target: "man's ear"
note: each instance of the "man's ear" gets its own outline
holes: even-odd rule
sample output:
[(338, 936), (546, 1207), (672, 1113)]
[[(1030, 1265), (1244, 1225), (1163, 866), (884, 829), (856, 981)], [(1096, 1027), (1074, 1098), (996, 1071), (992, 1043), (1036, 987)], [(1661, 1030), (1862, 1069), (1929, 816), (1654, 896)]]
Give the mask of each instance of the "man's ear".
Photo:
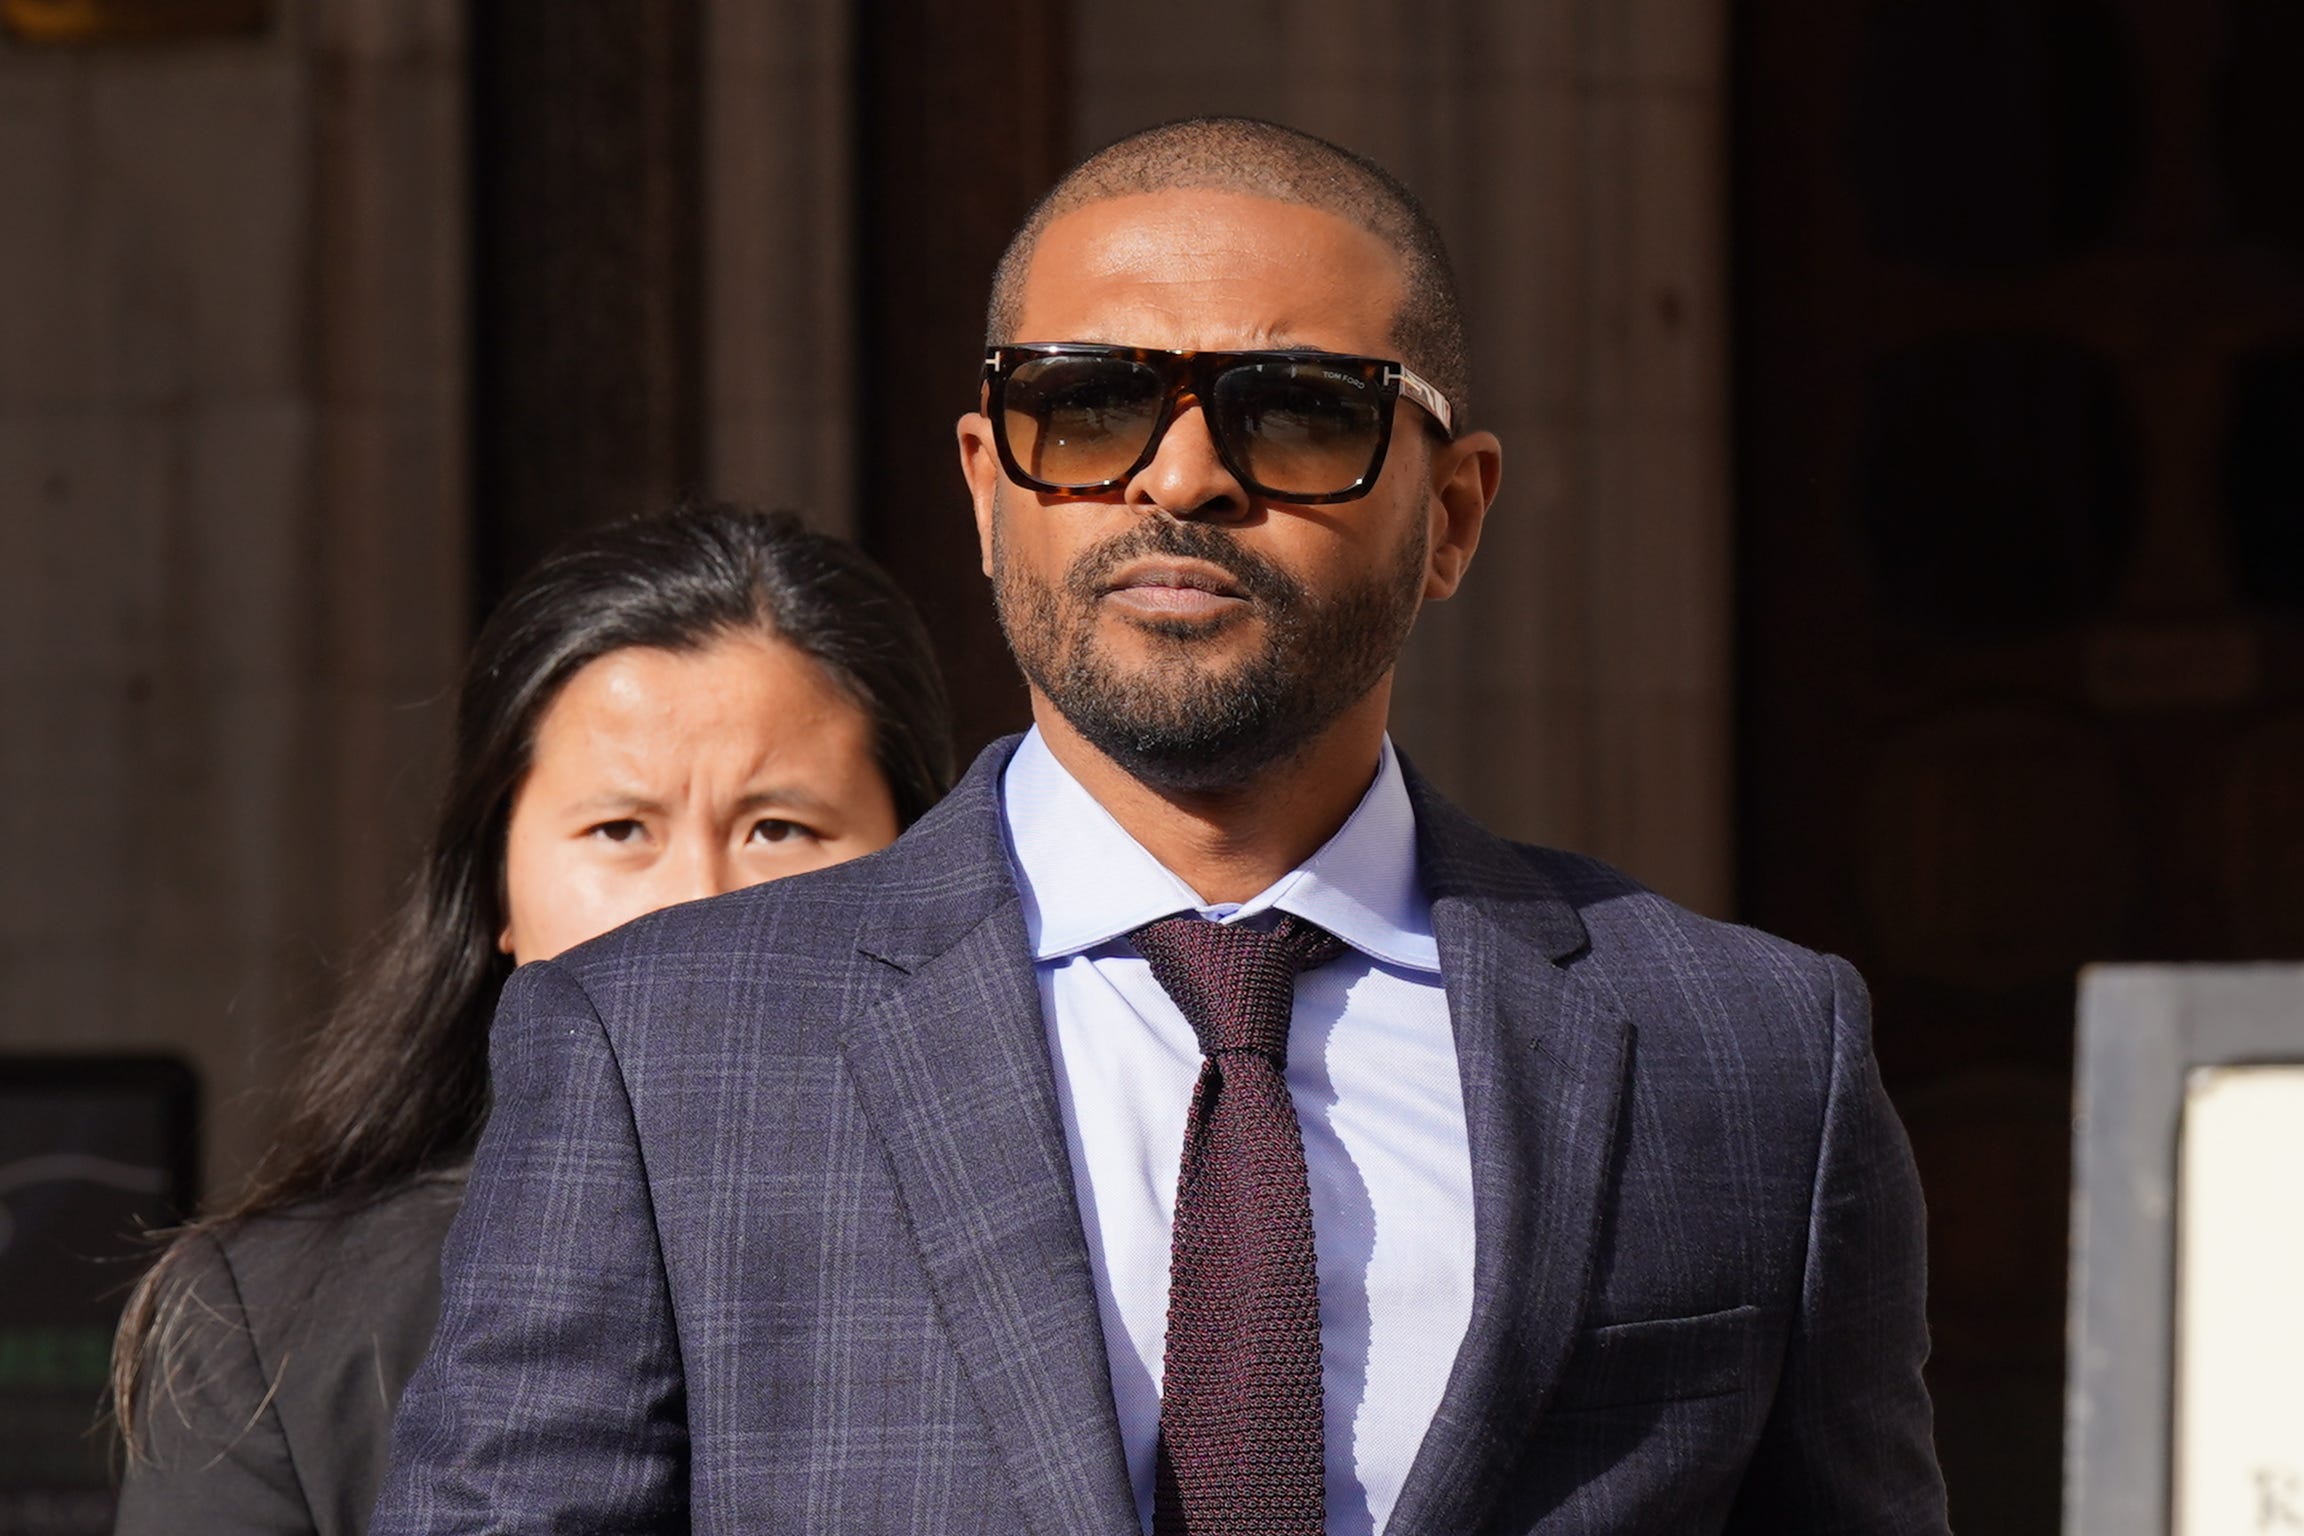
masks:
[(988, 578), (992, 573), (992, 548), (995, 493), (1003, 474), (992, 439), (991, 422), (979, 411), (971, 411), (958, 419), (956, 430), (961, 472), (970, 492), (979, 539), (981, 569)]
[(1486, 515), (1499, 489), (1501, 472), (1501, 443), (1493, 433), (1471, 431), (1433, 450), (1431, 472), (1431, 538), (1423, 596), (1428, 601), (1443, 601), (1458, 588), (1477, 548)]

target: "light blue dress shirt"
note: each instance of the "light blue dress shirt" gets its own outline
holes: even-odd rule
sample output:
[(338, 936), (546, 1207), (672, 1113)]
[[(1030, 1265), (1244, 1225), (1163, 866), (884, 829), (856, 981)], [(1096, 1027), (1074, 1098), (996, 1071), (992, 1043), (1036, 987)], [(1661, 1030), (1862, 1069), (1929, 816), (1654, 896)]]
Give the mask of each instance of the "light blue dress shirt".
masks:
[(1189, 910), (1226, 923), (1284, 910), (1320, 924), (1352, 947), (1344, 956), (1299, 978), (1286, 1074), (1304, 1134), (1317, 1250), (1322, 1325), (1328, 1531), (1366, 1536), (1382, 1529), (1434, 1414), (1469, 1320), (1473, 1267), (1472, 1184), (1462, 1091), (1428, 903), (1418, 880), (1413, 809), (1389, 740), (1370, 788), (1344, 826), (1307, 861), (1244, 904), (1210, 907), (1134, 840), (1054, 758), (1035, 729), (1006, 766), (1002, 804), (1036, 968), (1078, 1196), (1096, 1282), (1123, 1442), (1140, 1515), (1150, 1529), (1175, 1187), (1189, 1098), (1202, 1061), (1194, 1032), (1123, 936), (1143, 923)]

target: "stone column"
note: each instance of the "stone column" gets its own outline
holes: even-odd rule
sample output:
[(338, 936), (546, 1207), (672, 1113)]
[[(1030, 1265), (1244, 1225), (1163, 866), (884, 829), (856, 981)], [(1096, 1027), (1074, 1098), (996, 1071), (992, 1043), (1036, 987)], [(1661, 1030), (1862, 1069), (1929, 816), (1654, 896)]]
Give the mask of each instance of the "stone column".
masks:
[(1156, 29), (1107, 7), (1078, 7), (1076, 136), (1083, 151), (1142, 125), (1192, 113), (1235, 112), (1284, 120), (1372, 155), (1419, 192), (1452, 244), (1475, 337), (1474, 417), (1506, 441), (1504, 488), (1465, 592), (1427, 614), (1405, 660), (1394, 714), (1397, 740), (1444, 789), (1501, 833), (1594, 852), (1700, 910), (1725, 913), (1732, 899), (1732, 633), (1725, 343), (1726, 6), (1719, 0), (1442, 0), (1410, 7), (1379, 0), (1284, 0), (1265, 6), (1182, 0)]
[(447, 754), (453, 692), (469, 630), (468, 392), (465, 47), (461, 6), (450, 0), (330, 0), (314, 9), (313, 223), (307, 252), (320, 457), (305, 521), (316, 530), (312, 590), (310, 770), (324, 787), (323, 953), (338, 959), (396, 904), (433, 811)]
[(851, 9), (837, 0), (796, 0), (770, 8), (749, 0), (704, 0), (702, 61), (704, 461), (713, 494), (800, 510), (820, 529), (852, 536), (857, 531), (851, 422), (855, 367)]

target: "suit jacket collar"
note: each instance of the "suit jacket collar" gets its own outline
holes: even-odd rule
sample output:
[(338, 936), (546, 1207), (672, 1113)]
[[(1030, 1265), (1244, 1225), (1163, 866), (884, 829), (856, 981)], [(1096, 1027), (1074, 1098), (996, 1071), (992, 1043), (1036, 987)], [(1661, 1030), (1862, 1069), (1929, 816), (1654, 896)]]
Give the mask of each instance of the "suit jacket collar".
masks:
[[(881, 901), (858, 947), (904, 975), (842, 1042), (865, 1111), (885, 1144), (923, 1265), (1026, 1516), (1039, 1534), (1136, 1531), (1092, 1275), (1078, 1213), (1037, 986), (999, 817), (999, 777), (1016, 739), (988, 747), (953, 793), (881, 858)], [(1476, 1530), (1495, 1517), (1570, 1347), (1583, 1307), (1625, 1070), (1627, 1026), (1612, 991), (1593, 974), (1583, 921), (1536, 857), (1485, 832), (1410, 770), (1419, 848), (1463, 1077), (1475, 1203), (1475, 1285), (1470, 1325), (1436, 1415), (1387, 1526), (1397, 1536)]]
[(1404, 758), (1403, 765), (1416, 815), (1421, 873), (1430, 899), (1436, 906), (1445, 901), (1468, 903), (1493, 912), (1519, 930), (1548, 960), (1564, 960), (1585, 949), (1589, 935), (1573, 904), (1527, 850), (1496, 837), (1448, 801)]
[(1474, 1190), (1475, 1266), (1472, 1314), (1453, 1372), (1387, 1527), (1392, 1536), (1441, 1536), (1490, 1528), (1503, 1512), (1536, 1423), (1572, 1346), (1587, 1294), (1627, 1064), (1628, 1027), (1615, 993), (1594, 969), (1584, 923), (1537, 856), (1483, 830), (1411, 772), (1424, 874), (1430, 895), (1463, 1081)]
[(859, 937), (859, 949), (904, 974), (843, 1036), (842, 1047), (862, 1107), (886, 1151), (920, 1260), (1018, 1504), (1036, 1536), (1134, 1536), (1138, 1528), (1113, 1401), (1093, 1275), (1080, 1221), (1033, 966), (999, 824), (996, 788), (1013, 740), (989, 748), (948, 798), (889, 851), (876, 915)]
[(1021, 736), (1009, 736), (986, 746), (957, 785), (891, 847), (873, 858), (879, 897), (859, 933), (858, 949), (907, 973), (942, 953), (998, 909), (1019, 900), (1006, 849), (999, 808), (1001, 775)]

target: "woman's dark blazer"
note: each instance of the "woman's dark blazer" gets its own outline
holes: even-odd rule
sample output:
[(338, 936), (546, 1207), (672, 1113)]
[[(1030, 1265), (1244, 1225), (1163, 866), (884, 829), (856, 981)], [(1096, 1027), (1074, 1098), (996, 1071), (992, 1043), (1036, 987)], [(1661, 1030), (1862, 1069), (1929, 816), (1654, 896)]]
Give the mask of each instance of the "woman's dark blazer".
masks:
[(461, 1172), (434, 1177), (348, 1211), (286, 1211), (188, 1238), (181, 1284), (167, 1300), (184, 1308), (172, 1345), (154, 1356), (142, 1412), (148, 1440), (127, 1461), (115, 1534), (127, 1536), (362, 1536), (386, 1461), (394, 1406), (432, 1336), (439, 1309), (439, 1258), (444, 1236), (464, 1193)]

